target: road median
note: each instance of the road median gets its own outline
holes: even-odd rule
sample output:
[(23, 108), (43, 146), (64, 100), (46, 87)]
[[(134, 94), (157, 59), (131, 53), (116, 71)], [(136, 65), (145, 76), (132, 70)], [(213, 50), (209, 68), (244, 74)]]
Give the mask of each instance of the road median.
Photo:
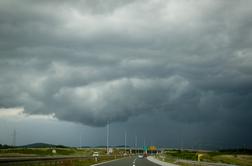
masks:
[(157, 159), (152, 156), (148, 156), (147, 159), (152, 162), (161, 166), (179, 166), (175, 164), (174, 164), (161, 161)]

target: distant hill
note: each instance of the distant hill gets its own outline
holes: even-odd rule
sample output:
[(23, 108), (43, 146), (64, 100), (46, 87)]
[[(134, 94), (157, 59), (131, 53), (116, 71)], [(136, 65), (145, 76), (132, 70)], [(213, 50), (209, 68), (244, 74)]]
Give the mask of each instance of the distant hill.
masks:
[(57, 148), (68, 148), (66, 146), (62, 145), (56, 145), (44, 143), (35, 143), (26, 145), (20, 146), (17, 147), (29, 148), (52, 148), (50, 147)]

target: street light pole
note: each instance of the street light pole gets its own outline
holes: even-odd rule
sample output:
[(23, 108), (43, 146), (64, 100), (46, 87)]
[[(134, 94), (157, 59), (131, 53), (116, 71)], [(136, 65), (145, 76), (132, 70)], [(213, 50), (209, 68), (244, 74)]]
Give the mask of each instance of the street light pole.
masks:
[(109, 152), (109, 126), (110, 128), (109, 124), (109, 120), (107, 123), (107, 155)]
[(82, 133), (80, 131), (80, 137), (79, 144), (79, 148), (82, 148)]
[(127, 137), (127, 132), (125, 130), (125, 155), (126, 153), (126, 149)]
[(137, 136), (135, 136), (135, 149), (137, 152), (138, 153), (137, 140)]

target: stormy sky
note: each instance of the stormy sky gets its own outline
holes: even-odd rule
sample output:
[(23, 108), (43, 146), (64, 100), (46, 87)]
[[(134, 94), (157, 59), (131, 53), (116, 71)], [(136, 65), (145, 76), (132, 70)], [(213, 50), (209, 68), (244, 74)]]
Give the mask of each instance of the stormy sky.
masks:
[(80, 144), (79, 138), (83, 136), (83, 145), (100, 145), (106, 143), (106, 124), (108, 120), (111, 124), (111, 144), (124, 144), (124, 131), (128, 132), (128, 143), (133, 145), (136, 135), (140, 146), (145, 139), (146, 144), (154, 144), (160, 146), (198, 148), (215, 148), (252, 147), (252, 2), (248, 0), (205, 0), (201, 1), (193, 0), (102, 0), (62, 1), (6, 0), (0, 0), (0, 139), (0, 143), (11, 144), (12, 131), (16, 128), (18, 135), (17, 144), (25, 144), (33, 142), (44, 142), (76, 146)]

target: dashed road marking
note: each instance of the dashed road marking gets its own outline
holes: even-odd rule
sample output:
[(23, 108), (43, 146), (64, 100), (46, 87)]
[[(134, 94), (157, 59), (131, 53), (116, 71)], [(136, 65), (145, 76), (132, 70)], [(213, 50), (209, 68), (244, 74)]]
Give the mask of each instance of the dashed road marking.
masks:
[(135, 162), (137, 159), (136, 157), (133, 162), (133, 166), (135, 166)]

